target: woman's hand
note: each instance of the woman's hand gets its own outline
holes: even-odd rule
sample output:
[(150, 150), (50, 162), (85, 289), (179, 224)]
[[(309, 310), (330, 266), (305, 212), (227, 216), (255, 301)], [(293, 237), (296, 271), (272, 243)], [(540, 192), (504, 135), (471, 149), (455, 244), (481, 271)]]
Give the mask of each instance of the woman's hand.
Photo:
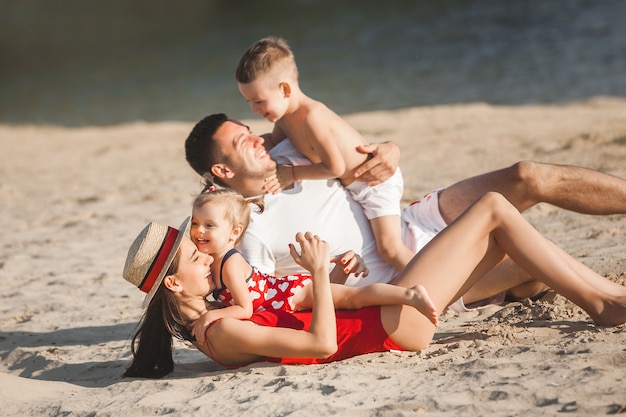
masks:
[(353, 251), (348, 251), (339, 256), (331, 257), (330, 262), (336, 264), (330, 274), (330, 278), (331, 282), (344, 284), (347, 278), (350, 274), (354, 274), (356, 278), (360, 276), (365, 277), (370, 273), (362, 257)]
[(371, 155), (371, 158), (362, 164), (355, 172), (355, 177), (360, 181), (365, 181), (371, 186), (376, 185), (390, 178), (395, 172), (400, 160), (400, 150), (398, 146), (392, 142), (387, 142), (383, 143), (356, 147), (359, 152)]
[(317, 272), (323, 272), (324, 270), (328, 271), (329, 250), (327, 242), (323, 241), (318, 235), (314, 235), (310, 232), (302, 233), (301, 232), (296, 235), (296, 241), (300, 246), (301, 250), (299, 254), (296, 248), (293, 244), (289, 245), (291, 255), (295, 262), (307, 270), (313, 275)]

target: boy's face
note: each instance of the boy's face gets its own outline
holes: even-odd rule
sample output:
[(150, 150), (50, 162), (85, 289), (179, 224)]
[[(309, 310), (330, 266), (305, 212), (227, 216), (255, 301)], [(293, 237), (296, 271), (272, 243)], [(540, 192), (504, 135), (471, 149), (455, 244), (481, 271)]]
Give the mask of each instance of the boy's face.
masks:
[(277, 78), (270, 75), (260, 77), (252, 82), (244, 84), (239, 83), (238, 86), (240, 92), (249, 103), (253, 113), (260, 115), (272, 123), (282, 118), (286, 112), (289, 104), (289, 88), (287, 82), (280, 82)]

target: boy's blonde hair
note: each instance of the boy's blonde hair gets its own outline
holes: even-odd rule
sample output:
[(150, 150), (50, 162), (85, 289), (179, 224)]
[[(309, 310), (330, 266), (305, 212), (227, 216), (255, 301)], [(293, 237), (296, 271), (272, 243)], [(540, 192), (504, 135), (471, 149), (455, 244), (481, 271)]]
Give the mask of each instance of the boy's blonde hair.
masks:
[(298, 78), (298, 72), (294, 56), (287, 43), (283, 38), (275, 37), (265, 37), (256, 42), (246, 50), (242, 56), (236, 69), (235, 76), (236, 81), (241, 84), (246, 84), (255, 81), (259, 76), (267, 74), (276, 70), (283, 72), (292, 77), (295, 82)]

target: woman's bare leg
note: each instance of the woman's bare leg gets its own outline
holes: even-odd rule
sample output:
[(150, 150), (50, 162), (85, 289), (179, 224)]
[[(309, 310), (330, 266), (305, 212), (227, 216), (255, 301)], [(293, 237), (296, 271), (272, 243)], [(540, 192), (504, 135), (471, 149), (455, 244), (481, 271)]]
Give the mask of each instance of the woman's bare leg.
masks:
[[(502, 195), (495, 193), (488, 193), (427, 245), (409, 264), (395, 282), (404, 287), (420, 284), (425, 287), (438, 310), (442, 311), (457, 295), (473, 285), (486, 271), (496, 265), (506, 253), (526, 271), (584, 309), (598, 325), (616, 325), (626, 322), (626, 294), (608, 294), (605, 289), (614, 287), (606, 283), (607, 279), (590, 270), (572, 257), (565, 256), (563, 251), (555, 249), (555, 245), (536, 231)], [(424, 342), (432, 337), (432, 327), (428, 328), (428, 323), (404, 311), (400, 312), (402, 319), (397, 319), (398, 310), (384, 309), (382, 318), (385, 328), (396, 341), (407, 348), (418, 348), (425, 346)], [(415, 331), (421, 331), (423, 336), (415, 337)]]

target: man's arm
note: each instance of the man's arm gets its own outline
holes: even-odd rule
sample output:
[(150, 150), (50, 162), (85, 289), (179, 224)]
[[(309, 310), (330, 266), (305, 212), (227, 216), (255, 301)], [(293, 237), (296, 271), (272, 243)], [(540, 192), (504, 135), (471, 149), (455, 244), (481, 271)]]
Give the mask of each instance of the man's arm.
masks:
[(372, 157), (362, 164), (355, 172), (355, 176), (358, 180), (367, 182), (371, 186), (384, 182), (394, 174), (399, 164), (401, 154), (398, 146), (392, 142), (385, 142), (383, 143), (360, 146), (356, 149), (362, 153), (370, 154)]

